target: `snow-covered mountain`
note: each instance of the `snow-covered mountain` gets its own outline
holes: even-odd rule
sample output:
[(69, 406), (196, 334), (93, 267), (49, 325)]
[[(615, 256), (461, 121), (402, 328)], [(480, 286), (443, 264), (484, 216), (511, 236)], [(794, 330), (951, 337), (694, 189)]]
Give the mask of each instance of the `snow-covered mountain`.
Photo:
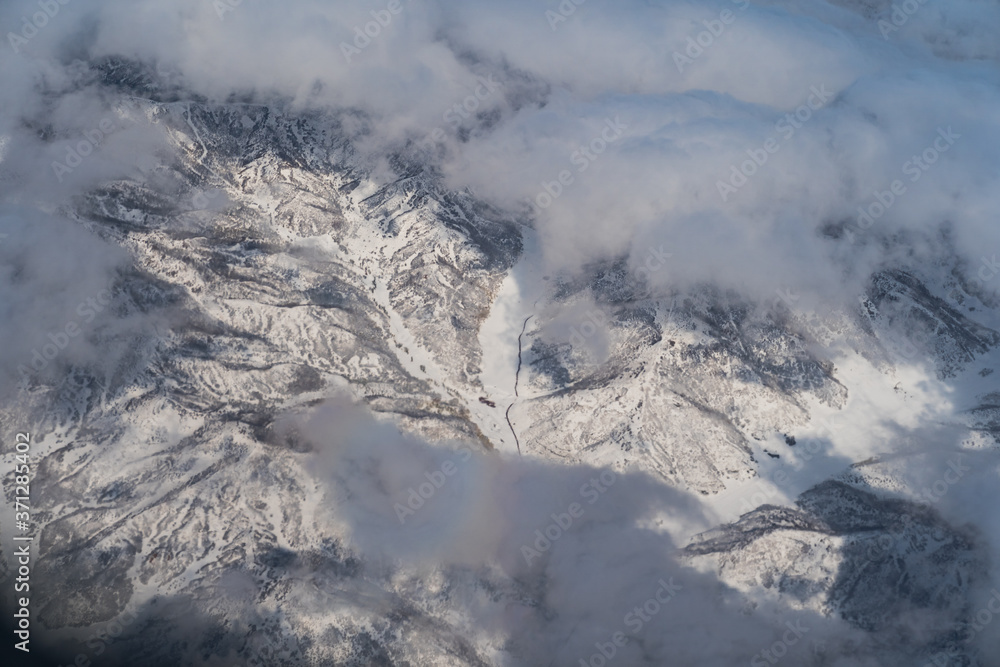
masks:
[[(913, 38), (878, 36), (896, 8), (886, 3), (826, 2), (800, 11), (775, 2), (758, 11), (734, 0), (701, 23), (714, 39), (677, 72), (695, 78), (673, 91), (673, 46), (625, 18), (591, 46), (551, 13), (591, 31), (605, 10), (564, 2), (536, 12), (549, 44), (508, 36), (519, 47), (492, 54), (490, 30), (511, 31), (502, 12), (482, 21), (401, 11), (371, 12), (384, 40), (371, 36), (328, 81), (314, 62), (214, 63), (219, 73), (182, 76), (153, 57), (92, 54), (130, 50), (85, 22), (45, 65), (10, 80), (33, 97), (0, 126), (0, 299), (9, 351), (0, 355), (0, 433), (31, 432), (32, 646), (63, 664), (202, 665), (997, 665), (994, 483), (1000, 430), (1000, 301), (991, 282), (1000, 269), (987, 245), (970, 254), (969, 220), (989, 229), (990, 142), (970, 135), (990, 124), (970, 107), (930, 141), (941, 183), (895, 187), (895, 153), (927, 142), (925, 122), (890, 116), (873, 89), (895, 89), (917, 116), (937, 108), (904, 100), (921, 76), (935, 101), (956, 90), (994, 110), (993, 48), (960, 11), (954, 35), (931, 33), (929, 7), (912, 16)], [(710, 49), (748, 49), (745, 34), (772, 29), (782, 50), (803, 34), (819, 55), (839, 54), (826, 107), (801, 105), (789, 86), (768, 92), (734, 55), (735, 73), (714, 67)], [(8, 511), (0, 516), (0, 602), (15, 611), (17, 453), (12, 443), (0, 452)], [(829, 115), (766, 150), (773, 109)], [(749, 154), (760, 175), (717, 203), (716, 179)], [(420, 48), (413, 79), (393, 78), (397, 27)], [(470, 96), (450, 107), (427, 63), (472, 82)], [(445, 130), (415, 136), (404, 111), (409, 94), (414, 118), (443, 107)], [(907, 73), (851, 79), (855, 50)], [(881, 204), (878, 225), (842, 214), (842, 201), (868, 200)], [(244, 30), (251, 3), (225, 4), (218, 29)], [(549, 60), (532, 70), (536, 49), (555, 55), (554, 43), (583, 50)], [(620, 45), (621, 70), (588, 55)], [(965, 157), (948, 157), (936, 138), (957, 136)], [(271, 20), (312, 34), (280, 7)], [(73, 131), (76, 110), (99, 130)], [(791, 81), (806, 77), (781, 51)], [(679, 2), (671, 27), (695, 10)], [(540, 193), (524, 202), (521, 180)], [(393, 66), (364, 71), (364, 58)], [(846, 48), (844, 34), (870, 40)]]
[[(37, 423), (33, 496), (38, 524), (36, 620), (66, 655), (127, 657), (130, 663), (293, 664), (540, 664), (518, 636), (502, 639), (462, 615), (454, 596), (478, 598), (477, 611), (490, 615), (514, 603), (537, 610), (551, 593), (540, 580), (442, 565), (432, 576), (368, 558), (329, 514), (336, 495), (315, 476), (315, 443), (295, 420), (330, 397), (348, 395), (400, 429), (431, 442), (465, 442), (485, 457), (517, 457), (638, 474), (699, 496), (721, 526), (697, 535), (672, 526), (687, 567), (711, 571), (734, 592), (771, 596), (777, 604), (843, 620), (872, 639), (888, 664), (913, 664), (968, 633), (973, 591), (985, 579), (986, 557), (973, 530), (951, 524), (925, 502), (898, 497), (904, 484), (882, 456), (906, 456), (886, 433), (857, 434), (873, 408), (917, 416), (936, 408), (935, 380), (989, 376), (999, 340), (993, 308), (953, 279), (958, 258), (943, 245), (933, 264), (887, 267), (872, 277), (865, 301), (841, 313), (807, 313), (788, 298), (760, 303), (705, 285), (687, 292), (657, 292), (620, 261), (595, 265), (584, 277), (539, 276), (534, 265), (531, 221), (497, 211), (468, 192), (453, 192), (405, 152), (390, 158), (393, 179), (380, 179), (347, 137), (342, 115), (297, 114), (271, 105), (159, 100), (135, 82), (139, 65), (103, 62), (98, 85), (130, 101), (120, 111), (164, 128), (173, 152), (129, 178), (103, 184), (62, 212), (135, 258), (112, 286), (114, 317), (143, 325), (88, 331), (96, 344), (114, 350), (115, 366), (74, 365), (63, 375), (34, 374), (5, 403), (4, 429)], [(995, 449), (991, 396), (973, 391), (958, 405), (970, 418), (942, 434), (964, 433), (952, 449), (980, 457)], [(124, 619), (136, 618), (118, 639), (85, 641)], [(901, 368), (918, 354), (926, 374)], [(916, 633), (913, 615), (935, 630)]]

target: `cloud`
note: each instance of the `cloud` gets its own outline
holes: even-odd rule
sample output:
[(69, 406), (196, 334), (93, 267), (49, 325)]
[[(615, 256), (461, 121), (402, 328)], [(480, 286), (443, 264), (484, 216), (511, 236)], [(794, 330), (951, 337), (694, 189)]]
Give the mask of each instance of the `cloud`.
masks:
[[(46, 162), (99, 123), (107, 109), (78, 89), (83, 75), (75, 58), (119, 55), (152, 63), (186, 91), (220, 101), (247, 94), (304, 108), (355, 109), (366, 119), (354, 138), (366, 154), (383, 155), (411, 141), (434, 156), (448, 183), (534, 219), (549, 272), (577, 273), (590, 261), (628, 256), (634, 270), (644, 261), (640, 248), (663, 245), (676, 251), (671, 285), (710, 282), (763, 297), (790, 283), (829, 301), (853, 300), (870, 271), (893, 258), (821, 233), (832, 225), (857, 225), (858, 210), (901, 178), (909, 190), (867, 234), (880, 240), (906, 230), (916, 238), (933, 237), (946, 222), (954, 226), (959, 250), (969, 255), (1000, 243), (988, 213), (994, 205), (997, 137), (995, 73), (980, 63), (997, 57), (984, 41), (982, 25), (997, 20), (996, 10), (976, 1), (923, 6), (892, 40), (884, 40), (875, 18), (816, 2), (789, 9), (782, 3), (584, 3), (571, 11), (524, 1), (495, 4), (401, 1), (394, 8), (322, 2), (240, 4), (220, 14), (212, 3), (189, 0), (165, 6), (151, 2), (67, 3), (5, 66), (14, 85), (1, 104), (23, 118), (46, 118), (57, 138), (43, 152)], [(940, 127), (962, 138), (911, 186), (905, 164), (933, 142)], [(139, 155), (155, 152), (155, 131), (142, 143), (137, 132), (111, 138)], [(0, 18), (12, 27), (29, 7), (8, 6)], [(475, 98), (485, 77), (498, 83), (488, 96)], [(157, 29), (139, 32), (129, 28), (137, 16)], [(546, 11), (561, 11), (567, 19), (553, 26)], [(602, 138), (610, 124), (621, 131), (612, 142)], [(696, 59), (679, 69), (675, 53)], [(934, 38), (931, 17), (946, 20)], [(95, 166), (113, 162), (111, 148)], [(471, 113), (460, 107), (472, 95)], [(94, 180), (111, 174), (99, 168)]]
[[(622, 664), (665, 664), (737, 665), (782, 639), (789, 620), (809, 629), (803, 640), (785, 648), (802, 664), (809, 664), (821, 642), (830, 641), (834, 656), (841, 643), (866, 641), (842, 623), (807, 611), (762, 605), (757, 614), (745, 615), (740, 593), (689, 567), (679, 556), (672, 536), (710, 527), (697, 499), (645, 475), (502, 456), (458, 446), (431, 445), (403, 434), (344, 400), (335, 400), (285, 424), (314, 447), (313, 471), (330, 482), (326, 506), (329, 519), (346, 531), (348, 547), (359, 552), (366, 563), (391, 563), (381, 575), (388, 583), (406, 575), (428, 581), (443, 571), (453, 589), (448, 605), (476, 639), (500, 635), (516, 664), (575, 664), (603, 651)], [(485, 601), (475, 594), (477, 577), (493, 578), (505, 592)], [(614, 646), (616, 632), (626, 638)]]
[(0, 291), (0, 305), (4, 312), (0, 333), (5, 343), (4, 354), (0, 358), (0, 388), (7, 392), (17, 385), (31, 384), (39, 378), (58, 378), (61, 370), (73, 363), (86, 363), (109, 358), (107, 352), (87, 341), (110, 325), (117, 272), (128, 267), (128, 255), (122, 250), (98, 240), (84, 230), (61, 218), (46, 215), (34, 209), (7, 207), (0, 214)]

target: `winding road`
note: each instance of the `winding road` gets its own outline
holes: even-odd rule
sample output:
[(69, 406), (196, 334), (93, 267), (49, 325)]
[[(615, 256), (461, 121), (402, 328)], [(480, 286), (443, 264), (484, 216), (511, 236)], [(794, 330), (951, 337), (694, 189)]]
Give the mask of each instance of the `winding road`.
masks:
[(518, 337), (518, 362), (515, 377), (514, 393), (515, 398), (508, 407), (505, 413), (505, 417), (515, 441), (519, 455), (521, 455), (519, 440), (515, 430), (510, 420), (509, 414), (517, 400), (518, 395), (518, 388), (519, 378), (522, 362), (522, 339), (525, 332), (528, 321), (534, 316), (530, 315), (523, 321), (522, 329)]

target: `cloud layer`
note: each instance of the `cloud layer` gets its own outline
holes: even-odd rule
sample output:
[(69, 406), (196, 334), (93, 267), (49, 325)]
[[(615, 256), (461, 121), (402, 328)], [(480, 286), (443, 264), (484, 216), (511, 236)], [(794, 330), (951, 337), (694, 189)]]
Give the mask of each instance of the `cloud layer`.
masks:
[[(786, 648), (797, 664), (812, 664), (820, 647), (831, 656), (871, 653), (867, 640), (838, 620), (825, 619), (818, 614), (761, 604), (756, 614), (746, 614), (740, 593), (719, 583), (713, 575), (699, 573), (679, 557), (671, 533), (687, 534), (710, 526), (695, 497), (666, 487), (648, 475), (513, 459), (463, 447), (432, 446), (401, 434), (389, 425), (375, 422), (366, 412), (341, 400), (322, 406), (295, 425), (300, 435), (314, 444), (315, 471), (330, 480), (329, 517), (348, 534), (347, 544), (373, 563), (392, 564), (385, 576), (390, 579), (408, 576), (428, 582), (443, 574), (454, 588), (449, 604), (468, 624), (469, 636), (482, 642), (499, 641), (512, 664), (578, 664), (602, 653), (626, 665), (679, 663), (717, 666), (741, 664), (785, 637), (795, 639)], [(517, 591), (516, 598), (479, 596), (472, 577), (494, 580)], [(804, 632), (790, 633), (787, 621)], [(866, 665), (862, 657), (849, 664)]]
[[(769, 295), (786, 284), (833, 299), (856, 294), (869, 269), (890, 259), (862, 243), (848, 247), (820, 232), (845, 223), (858, 235), (885, 237), (901, 231), (932, 238), (946, 222), (954, 226), (959, 250), (969, 255), (1000, 246), (990, 215), (997, 201), (997, 48), (987, 32), (1000, 21), (996, 7), (982, 2), (922, 3), (902, 21), (887, 4), (873, 12), (869, 3), (632, 2), (460, 4), (416, 0), (372, 5), (332, 2), (226, 4), (187, 0), (170, 4), (113, 2), (64, 4), (31, 39), (10, 44), (2, 65), (6, 86), (2, 100), (8, 161), (16, 154), (25, 190), (37, 199), (58, 200), (59, 190), (89, 184), (155, 152), (156, 131), (149, 125), (121, 127), (88, 164), (88, 178), (52, 184), (48, 165), (110, 114), (109, 100), (96, 99), (75, 59), (122, 55), (155, 64), (164, 88), (173, 84), (216, 101), (249, 94), (303, 107), (358, 109), (369, 118), (371, 132), (357, 142), (375, 156), (405, 144), (434, 157), (450, 182), (534, 219), (550, 269), (572, 274), (588, 261), (629, 255), (635, 268), (644, 261), (641, 249), (663, 245), (674, 253), (671, 283), (706, 281)], [(897, 181), (905, 187), (869, 230), (861, 214)], [(15, 29), (38, 8), (29, 2), (0, 9), (0, 23)], [(40, 134), (47, 135), (44, 151), (17, 150)], [(941, 130), (951, 138), (947, 152), (932, 151)]]

